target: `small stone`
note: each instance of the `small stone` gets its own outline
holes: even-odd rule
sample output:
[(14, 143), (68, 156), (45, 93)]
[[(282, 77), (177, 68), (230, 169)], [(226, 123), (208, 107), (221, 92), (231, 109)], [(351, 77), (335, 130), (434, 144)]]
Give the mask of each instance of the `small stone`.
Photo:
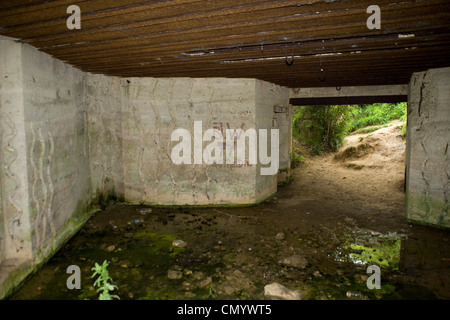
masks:
[(191, 290), (195, 290), (196, 288), (195, 286), (190, 283), (186, 281), (185, 280), (182, 284), (182, 287), (187, 291)]
[(352, 218), (348, 217), (345, 217), (344, 220), (347, 225), (351, 226), (355, 226), (356, 224), (356, 220)]
[(284, 240), (285, 238), (285, 234), (281, 232), (279, 233), (277, 233), (276, 237), (275, 235), (276, 240)]
[(212, 279), (211, 277), (207, 277), (207, 278), (199, 282), (198, 285), (199, 288), (204, 288), (211, 284), (212, 283)]
[(148, 213), (151, 213), (152, 211), (152, 209), (150, 208), (142, 208), (137, 210), (139, 214), (144, 215)]
[(126, 264), (122, 264), (121, 267), (124, 268), (128, 268), (128, 265)]
[(173, 280), (180, 279), (181, 279), (183, 275), (181, 271), (175, 270), (168, 270), (167, 275), (168, 278)]
[(359, 279), (358, 281), (363, 284), (367, 282), (368, 276), (366, 275), (361, 275), (360, 274)]
[(307, 261), (303, 256), (298, 255), (294, 255), (283, 259), (279, 261), (279, 264), (299, 269), (304, 269), (307, 265), (308, 262)]
[(135, 298), (134, 297), (134, 294), (131, 292), (128, 293), (128, 298), (131, 299)]
[(225, 294), (229, 295), (233, 294), (236, 289), (233, 286), (229, 285), (225, 285), (223, 288)]
[(114, 251), (116, 248), (114, 245), (111, 245), (107, 247), (107, 251), (110, 252)]
[(196, 272), (192, 273), (192, 278), (195, 280), (201, 280), (204, 276), (203, 272), (199, 271), (194, 271)]
[(192, 274), (192, 270), (186, 269), (183, 271), (184, 275), (191, 275)]
[(297, 291), (291, 290), (280, 284), (276, 283), (271, 283), (273, 284), (266, 285), (264, 288), (264, 296), (269, 299), (282, 300), (301, 300), (303, 296), (299, 291)]
[(187, 246), (187, 243), (182, 240), (175, 240), (172, 242), (172, 246), (175, 247), (182, 248)]

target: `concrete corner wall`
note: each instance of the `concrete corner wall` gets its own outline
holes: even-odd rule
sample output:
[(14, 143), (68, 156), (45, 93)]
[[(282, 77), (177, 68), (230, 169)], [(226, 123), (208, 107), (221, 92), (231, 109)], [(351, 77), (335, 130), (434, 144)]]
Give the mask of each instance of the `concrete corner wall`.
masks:
[[(170, 205), (223, 205), (256, 204), (276, 192), (276, 175), (261, 176), (261, 164), (174, 164), (171, 159), (171, 149), (178, 143), (170, 140), (173, 130), (180, 128), (190, 131), (193, 139), (194, 121), (202, 121), (202, 134), (208, 129), (220, 131), (225, 138), (225, 129), (268, 129), (277, 128), (285, 130), (288, 124), (274, 116), (274, 106), (288, 107), (289, 101), (289, 89), (252, 79), (235, 79), (215, 78), (201, 79), (181, 78), (171, 79), (135, 78), (126, 79), (85, 73), (31, 47), (9, 40), (0, 39), (0, 286), (0, 299), (9, 294), (29, 274), (45, 261), (86, 222), (93, 212), (107, 204), (109, 200), (122, 200), (132, 203), (148, 203)], [(214, 145), (224, 157), (227, 142), (215, 142), (201, 141), (201, 146)], [(284, 146), (281, 151), (282, 157), (286, 157)]]
[[(192, 136), (192, 160), (194, 141), (194, 121), (200, 121), (202, 125), (202, 132), (211, 129), (219, 130), (225, 138), (226, 128), (239, 129), (255, 128), (255, 80), (247, 79), (225, 79), (219, 78), (197, 79), (186, 78), (166, 79), (150, 79), (132, 78), (123, 81), (125, 88), (125, 95), (123, 103), (123, 132), (124, 146), (123, 155), (125, 200), (131, 202), (142, 202), (173, 205), (247, 204), (256, 202), (254, 182), (257, 167), (220, 164), (208, 165), (204, 163), (200, 164), (173, 164), (171, 157), (171, 150), (178, 142), (171, 142), (171, 135), (174, 130), (179, 128), (188, 130)], [(210, 142), (201, 142), (203, 149)], [(220, 149), (225, 152), (223, 144)]]
[[(261, 177), (259, 164), (221, 164), (174, 164), (171, 160), (171, 150), (178, 142), (171, 142), (171, 135), (174, 130), (179, 128), (188, 130), (194, 139), (194, 121), (202, 122), (202, 133), (209, 129), (218, 130), (225, 139), (219, 148), (225, 157), (227, 143), (235, 143), (225, 141), (226, 129), (256, 129), (273, 129), (274, 104), (288, 105), (289, 93), (288, 89), (251, 79), (233, 79), (219, 78), (197, 79), (186, 78), (166, 79), (153, 79), (131, 78), (122, 80), (123, 90), (123, 144), (124, 194), (126, 201), (182, 205), (218, 205), (253, 204), (276, 192), (276, 175)], [(211, 142), (201, 142), (204, 149)]]
[(450, 101), (450, 68), (441, 68), (413, 74), (409, 86), (407, 137), (407, 153), (406, 157), (407, 177), (407, 201), (406, 205), (407, 213), (407, 219), (414, 222), (436, 226), (450, 228), (449, 202), (450, 198)]
[[(208, 129), (218, 130), (225, 137), (227, 129), (272, 129), (274, 124), (274, 105), (288, 106), (289, 89), (251, 79), (237, 79), (215, 78), (200, 79), (184, 78), (129, 78), (125, 79), (87, 74), (85, 78), (85, 94), (88, 124), (91, 179), (93, 202), (100, 198), (116, 197), (130, 203), (142, 203), (164, 205), (218, 205), (255, 204), (276, 192), (276, 175), (260, 177), (260, 165), (244, 164), (194, 164), (194, 121), (202, 122), (202, 134)], [(179, 142), (171, 140), (171, 133), (177, 129), (187, 129), (192, 137), (191, 145), (192, 164), (174, 164), (171, 159), (171, 150)], [(225, 157), (227, 141), (223, 141), (219, 148)], [(210, 142), (204, 141), (200, 143), (204, 149)], [(288, 120), (281, 126), (286, 131)], [(286, 159), (286, 152), (285, 147), (281, 153)]]
[(91, 206), (89, 197), (91, 193), (88, 140), (84, 96), (84, 73), (29, 46), (22, 46), (22, 55), (24, 99), (23, 103), (26, 140), (26, 153), (28, 177), (28, 189), (31, 227), (33, 231), (33, 252), (35, 261), (41, 261), (54, 251), (88, 219), (87, 209)]

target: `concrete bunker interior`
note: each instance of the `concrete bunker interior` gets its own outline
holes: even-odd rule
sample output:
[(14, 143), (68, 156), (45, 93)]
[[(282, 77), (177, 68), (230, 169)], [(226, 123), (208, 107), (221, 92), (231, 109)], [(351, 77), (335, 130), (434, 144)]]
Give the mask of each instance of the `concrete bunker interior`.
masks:
[[(202, 1), (141, 3), (129, 0), (114, 1), (81, 1), (81, 29), (67, 29), (68, 5), (65, 1), (41, 2), (20, 1), (0, 4), (0, 162), (0, 297), (6, 298), (35, 280), (29, 276), (50, 270), (51, 257), (85, 267), (82, 279), (87, 279), (94, 260), (110, 259), (113, 278), (121, 283), (118, 294), (127, 298), (264, 298), (264, 286), (278, 282), (293, 290), (288, 297), (314, 299), (346, 298), (357, 284), (365, 288), (365, 268), (357, 269), (359, 278), (347, 276), (355, 270), (336, 267), (340, 257), (329, 257), (346, 243), (342, 231), (359, 230), (352, 238), (367, 240), (392, 233), (403, 236), (399, 271), (392, 271), (386, 291), (365, 290), (361, 295), (371, 299), (420, 297), (449, 298), (448, 231), (450, 96), (449, 5), (446, 1), (380, 3), (382, 28), (370, 30), (366, 24), (368, 4), (350, 2), (251, 1), (243, 5), (235, 1), (207, 2)], [(301, 187), (309, 180), (308, 172), (298, 170), (292, 184), (280, 188), (276, 184), (290, 165), (292, 126), (292, 105), (310, 98), (336, 102), (363, 99), (397, 99), (401, 97), (408, 101), (405, 203), (386, 204), (388, 215), (376, 206), (379, 200), (367, 200), (368, 215), (344, 209), (354, 199), (345, 197), (343, 203), (327, 203), (325, 190)], [(170, 137), (178, 127), (193, 131), (195, 121), (224, 134), (226, 129), (279, 130), (279, 175), (260, 175), (263, 164), (174, 164), (169, 154), (175, 144)], [(90, 257), (82, 247), (74, 257), (67, 253), (82, 239), (100, 235), (117, 235), (122, 241), (100, 245)], [(91, 298), (88, 285), (82, 284), (87, 291), (69, 291), (65, 286), (65, 268), (53, 266), (54, 279), (65, 293), (57, 298)], [(138, 282), (147, 277), (160, 286), (141, 292), (117, 278), (122, 269), (133, 275)], [(148, 254), (159, 264), (120, 255), (159, 241), (161, 248)], [(170, 244), (179, 237), (187, 242), (186, 250), (173, 249)], [(177, 285), (175, 289), (157, 279), (170, 273)], [(310, 202), (308, 192), (325, 196)], [(376, 219), (379, 229), (371, 230)]]

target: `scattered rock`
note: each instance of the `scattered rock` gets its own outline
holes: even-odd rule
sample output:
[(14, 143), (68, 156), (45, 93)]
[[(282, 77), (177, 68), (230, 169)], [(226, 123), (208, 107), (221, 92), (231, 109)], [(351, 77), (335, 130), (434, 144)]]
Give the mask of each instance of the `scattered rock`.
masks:
[(253, 283), (239, 270), (233, 270), (235, 271), (228, 270), (224, 275), (225, 281), (218, 284), (217, 289), (219, 291), (221, 291), (228, 295), (237, 294), (241, 293), (245, 291), (250, 290), (254, 287)]
[(195, 290), (196, 288), (196, 286), (186, 281), (185, 280), (182, 284), (182, 288), (183, 286), (184, 290), (188, 291), (191, 290)]
[(187, 243), (182, 240), (173, 240), (172, 245), (174, 247), (182, 248), (187, 246)]
[(199, 282), (198, 285), (199, 288), (204, 288), (211, 284), (212, 282), (212, 277), (207, 277), (207, 278)]
[(276, 240), (284, 240), (285, 238), (285, 234), (281, 232), (279, 233), (277, 233), (276, 237), (275, 235)]
[(114, 245), (111, 245), (107, 247), (107, 251), (110, 252), (114, 251), (116, 248)]
[(344, 220), (346, 224), (352, 227), (354, 227), (356, 224), (356, 220), (352, 218), (348, 217), (345, 217)]
[(192, 273), (192, 277), (194, 280), (198, 280), (198, 281), (202, 279), (204, 276), (203, 272), (199, 271), (196, 271)]
[(366, 275), (355, 275), (355, 279), (358, 283), (363, 284), (365, 284), (367, 282), (368, 276)]
[(183, 275), (183, 273), (181, 271), (177, 270), (168, 270), (167, 275), (168, 278), (174, 280), (181, 279)]
[(271, 283), (273, 284), (266, 285), (264, 288), (264, 296), (269, 299), (280, 300), (301, 300), (304, 296), (298, 291), (291, 290), (280, 284), (276, 283)]
[(186, 269), (183, 271), (184, 275), (191, 275), (193, 273), (192, 270)]
[(150, 208), (139, 208), (141, 209), (137, 209), (138, 213), (142, 215), (144, 215), (148, 213), (151, 213), (152, 211), (152, 209)]
[(223, 290), (225, 294), (229, 295), (233, 294), (236, 289), (237, 288), (232, 287), (234, 286), (228, 285), (224, 285)]
[(307, 261), (303, 256), (299, 255), (294, 255), (283, 259), (279, 261), (279, 264), (299, 269), (304, 269), (307, 265), (308, 262)]

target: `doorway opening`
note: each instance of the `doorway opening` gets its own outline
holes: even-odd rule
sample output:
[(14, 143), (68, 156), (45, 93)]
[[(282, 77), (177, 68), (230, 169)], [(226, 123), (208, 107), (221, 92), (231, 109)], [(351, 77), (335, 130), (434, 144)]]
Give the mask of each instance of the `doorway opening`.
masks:
[[(394, 102), (347, 104), (343, 105), (329, 104), (325, 105), (321, 103), (332, 101), (331, 98), (306, 99), (309, 105), (294, 107), (292, 161), (294, 168), (293, 178), (301, 181), (301, 187), (304, 193), (317, 196), (319, 203), (325, 201), (338, 204), (345, 204), (347, 208), (357, 212), (367, 212), (369, 220), (376, 212), (381, 211), (388, 217), (390, 212), (393, 216), (405, 217), (405, 170), (407, 103), (396, 97)], [(349, 102), (359, 101), (350, 98)]]

